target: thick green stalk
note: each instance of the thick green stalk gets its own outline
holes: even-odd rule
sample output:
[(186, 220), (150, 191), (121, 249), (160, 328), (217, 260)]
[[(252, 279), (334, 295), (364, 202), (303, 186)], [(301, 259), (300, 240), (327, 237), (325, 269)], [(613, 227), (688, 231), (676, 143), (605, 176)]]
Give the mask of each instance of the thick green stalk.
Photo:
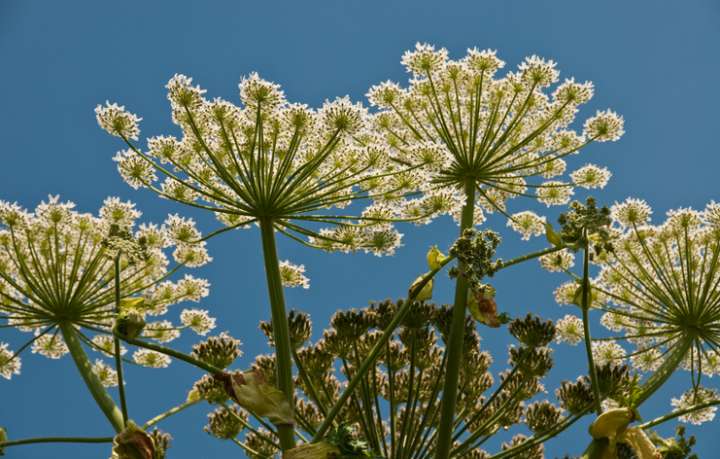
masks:
[[(120, 341), (117, 336), (113, 336), (115, 365), (118, 378), (119, 399), (123, 418), (123, 422), (126, 427), (128, 418), (128, 413), (125, 393)], [(121, 255), (120, 253), (115, 257), (114, 264), (114, 282), (115, 310), (116, 314), (120, 314), (120, 302), (121, 298), (120, 283), (120, 259)]]
[(594, 409), (599, 416), (602, 413), (601, 398), (596, 367), (594, 363), (592, 352), (592, 342), (589, 327), (590, 292), (589, 271), (589, 249), (587, 241), (584, 248), (582, 290), (582, 299), (581, 303), (585, 346), (592, 388), (594, 395)]
[[(450, 333), (446, 350), (448, 354), (442, 400), (440, 423), (438, 427), (438, 437), (435, 458), (440, 459), (448, 459), (452, 444), (451, 440), (454, 420), (460, 367), (462, 359), (468, 289), (469, 285), (463, 275), (465, 267), (462, 261), (459, 265), (460, 274), (457, 278)], [(473, 227), (475, 196), (475, 186), (474, 181), (468, 180), (465, 187), (466, 201), (462, 211), (460, 235), (467, 229)]]
[[(265, 268), (272, 315), (272, 327), (276, 353), (277, 371), (277, 379), (279, 388), (285, 395), (291, 407), (293, 406), (294, 394), (292, 370), (292, 358), (289, 327), (286, 314), (283, 290), (279, 267), (279, 263), (272, 220), (268, 219), (261, 219), (260, 224)], [(294, 427), (290, 425), (278, 425), (278, 434), (283, 452), (294, 447)]]
[(121, 412), (103, 386), (99, 379), (92, 370), (92, 366), (77, 337), (77, 333), (71, 324), (67, 323), (61, 323), (60, 327), (64, 340), (75, 363), (77, 368), (96, 402), (111, 424), (116, 432), (121, 432), (124, 426), (123, 417)]

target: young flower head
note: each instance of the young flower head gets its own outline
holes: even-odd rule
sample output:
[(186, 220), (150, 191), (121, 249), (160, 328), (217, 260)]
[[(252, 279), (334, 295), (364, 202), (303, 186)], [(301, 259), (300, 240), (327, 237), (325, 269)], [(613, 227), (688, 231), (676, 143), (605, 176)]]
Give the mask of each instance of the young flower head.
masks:
[[(623, 118), (611, 111), (603, 111), (586, 120), (582, 134), (571, 128), (579, 107), (593, 96), (593, 87), (590, 82), (580, 83), (570, 78), (558, 84), (559, 74), (554, 62), (535, 56), (525, 58), (516, 71), (500, 76), (495, 75), (504, 64), (493, 51), (471, 49), (463, 59), (450, 60), (446, 49), (418, 43), (415, 49), (405, 53), (401, 61), (413, 78), (406, 89), (393, 82), (385, 82), (371, 88), (367, 95), (371, 104), (380, 110), (373, 117), (374, 128), (380, 133), (379, 144), (397, 162), (418, 167), (412, 178), (397, 184), (408, 191), (419, 193), (420, 197), (405, 201), (397, 197), (397, 190), (388, 190), (388, 195), (394, 197), (393, 205), (403, 207), (408, 216), (415, 215), (419, 209), (431, 210), (435, 215), (459, 213), (471, 186), (478, 209), (506, 214), (506, 201), (517, 196), (529, 196), (549, 206), (565, 204), (573, 193), (573, 187), (603, 187), (611, 174), (605, 169), (587, 166), (571, 174), (572, 181), (554, 179), (566, 171), (565, 159), (590, 143), (616, 140), (623, 134)], [(439, 195), (443, 195), (446, 205), (433, 207)]]
[[(176, 283), (168, 280), (171, 274), (184, 265), (199, 266), (209, 260), (203, 244), (191, 244), (179, 238), (179, 233), (171, 230), (174, 219), (170, 219), (162, 226), (147, 224), (135, 225), (140, 213), (132, 203), (113, 198), (106, 199), (97, 216), (76, 211), (72, 202), (62, 202), (56, 196), (42, 202), (31, 212), (9, 202), (0, 202), (0, 317), (20, 331), (34, 333), (29, 349), (48, 358), (59, 358), (69, 352), (58, 326), (70, 323), (87, 345), (106, 354), (113, 353), (111, 332), (115, 319), (115, 260), (119, 263), (120, 300), (121, 315), (142, 318), (166, 314), (170, 305), (186, 301), (197, 301), (207, 294), (207, 281), (187, 276)], [(162, 342), (177, 338), (180, 330), (167, 320), (149, 322), (145, 327), (144, 335)], [(3, 376), (16, 374), (19, 369), (19, 360), (2, 361)], [(5, 354), (6, 347), (1, 347), (0, 357)], [(177, 267), (171, 268), (171, 258)]]
[[(318, 110), (288, 102), (279, 86), (253, 73), (239, 83), (241, 106), (220, 99), (206, 100), (204, 90), (192, 85), (192, 78), (176, 74), (167, 85), (173, 120), (182, 130), (182, 137), (158, 136), (149, 138), (145, 150), (129, 141), (136, 139), (138, 118), (113, 103), (97, 108), (98, 122), (104, 130), (125, 140), (129, 148), (115, 155), (119, 173), (132, 188), (149, 188), (165, 198), (212, 211), (227, 230), (246, 227), (255, 222), (268, 221), (278, 231), (307, 244), (330, 250), (363, 250), (390, 254), (400, 241), (386, 222), (400, 218), (397, 209), (389, 207), (379, 214), (374, 210), (348, 215), (339, 210), (358, 200), (377, 200), (382, 193), (403, 189), (396, 184), (410, 180), (413, 168), (389, 159), (383, 150), (376, 146), (369, 127), (367, 110), (346, 97), (327, 102)], [(355, 231), (357, 237), (346, 238), (347, 231)], [(324, 224), (332, 227), (325, 230), (316, 227)]]

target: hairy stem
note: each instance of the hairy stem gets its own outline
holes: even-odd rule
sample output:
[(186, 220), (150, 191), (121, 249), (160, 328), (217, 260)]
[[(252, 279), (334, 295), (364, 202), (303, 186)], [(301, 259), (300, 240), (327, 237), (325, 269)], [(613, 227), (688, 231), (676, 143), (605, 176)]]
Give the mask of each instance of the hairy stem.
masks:
[(121, 432), (124, 427), (123, 417), (121, 412), (102, 384), (99, 379), (92, 370), (92, 366), (78, 339), (76, 331), (70, 323), (60, 323), (60, 329), (66, 344), (79, 372), (92, 396), (111, 424), (116, 432)]
[[(446, 351), (448, 356), (442, 400), (440, 421), (438, 427), (438, 437), (435, 458), (440, 459), (448, 459), (450, 454), (452, 431), (457, 395), (460, 366), (462, 359), (468, 289), (468, 284), (463, 274), (465, 267), (462, 261), (459, 265), (460, 274), (457, 278), (450, 333)], [(473, 227), (473, 223), (475, 199), (475, 183), (469, 179), (465, 188), (466, 200), (462, 211), (460, 235), (467, 229)]]
[[(272, 219), (260, 219), (263, 252), (267, 283), (271, 307), (273, 336), (275, 345), (277, 368), (277, 379), (279, 388), (285, 395), (291, 407), (293, 406), (294, 394), (292, 371), (292, 358), (289, 327), (286, 314), (284, 296), (280, 273)], [(283, 452), (294, 447), (294, 427), (290, 425), (278, 425), (278, 434)]]
[(198, 398), (199, 399), (191, 400), (187, 401), (168, 410), (156, 416), (149, 420), (144, 424), (142, 428), (146, 429), (160, 422), (165, 419), (170, 417), (186, 409), (187, 408), (196, 404), (204, 399)]

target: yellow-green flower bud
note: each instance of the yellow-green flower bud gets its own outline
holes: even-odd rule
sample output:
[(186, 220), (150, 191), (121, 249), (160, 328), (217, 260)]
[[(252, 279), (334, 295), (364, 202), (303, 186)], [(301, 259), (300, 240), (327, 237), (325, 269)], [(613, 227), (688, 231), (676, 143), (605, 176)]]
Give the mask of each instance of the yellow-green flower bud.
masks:
[(544, 224), (546, 237), (549, 243), (556, 247), (564, 246), (561, 235), (556, 232), (551, 224), (546, 222)]
[(409, 296), (415, 295), (415, 300), (420, 301), (424, 301), (428, 300), (432, 298), (433, 288), (433, 281), (432, 277), (416, 294), (416, 291), (424, 276), (420, 276), (414, 281), (409, 290)]
[(145, 299), (141, 297), (133, 297), (129, 298), (124, 298), (120, 300), (120, 311), (134, 311), (139, 312), (143, 311), (143, 307), (145, 306)]
[(4, 428), (0, 427), (0, 456), (4, 455), (4, 449), (2, 445), (3, 443), (7, 442), (8, 439), (6, 431)]
[(301, 445), (284, 452), (283, 459), (329, 459), (339, 457), (341, 451), (337, 447), (327, 442), (322, 441), (320, 442)]
[(434, 270), (439, 269), (444, 261), (447, 260), (447, 256), (440, 251), (437, 246), (432, 246), (427, 254), (427, 262), (430, 270)]
[(145, 321), (142, 314), (134, 311), (121, 311), (116, 318), (112, 333), (124, 338), (134, 339), (140, 335), (145, 326)]

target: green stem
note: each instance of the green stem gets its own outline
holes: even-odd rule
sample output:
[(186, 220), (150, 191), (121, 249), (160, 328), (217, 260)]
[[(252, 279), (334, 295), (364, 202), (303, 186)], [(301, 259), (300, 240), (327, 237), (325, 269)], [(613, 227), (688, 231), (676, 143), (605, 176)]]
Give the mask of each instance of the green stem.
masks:
[(330, 412), (325, 418), (312, 441), (315, 442), (322, 440), (325, 434), (344, 405), (350, 397), (357, 386), (362, 380), (383, 350), (392, 336), (395, 330), (409, 312), (416, 297), (425, 286), (443, 267), (455, 258), (452, 254), (442, 261), (438, 267), (423, 275), (420, 281), (416, 283), (409, 293), (407, 299), (398, 310), (370, 351), (368, 355), (358, 369), (337, 401), (333, 406)]
[[(460, 273), (457, 278), (450, 333), (446, 350), (448, 356), (442, 400), (440, 421), (438, 427), (438, 437), (435, 458), (440, 459), (448, 459), (450, 454), (453, 421), (454, 421), (460, 366), (462, 359), (468, 289), (468, 283), (463, 274), (465, 267), (462, 261), (459, 265)], [(461, 237), (466, 228), (473, 228), (475, 188), (474, 181), (468, 180), (465, 187), (466, 200), (462, 212), (460, 232)]]
[[(279, 267), (279, 261), (276, 248), (273, 224), (272, 219), (262, 218), (260, 223), (264, 260), (272, 317), (272, 326), (275, 345), (277, 368), (277, 379), (279, 388), (284, 394), (292, 408), (294, 401), (294, 394), (292, 368), (292, 358), (289, 327), (286, 314), (284, 296)], [(294, 427), (290, 425), (278, 425), (278, 434), (283, 451), (294, 448)]]
[(639, 426), (642, 429), (648, 429), (665, 422), (692, 412), (703, 409), (720, 404), (720, 399), (711, 401), (696, 405), (680, 410), (674, 411), (663, 416), (654, 419)]
[(99, 379), (92, 370), (92, 366), (78, 339), (76, 331), (71, 324), (63, 322), (59, 326), (65, 342), (80, 374), (85, 382), (87, 387), (98, 405), (105, 415), (113, 427), (116, 432), (122, 432), (124, 425), (122, 414), (104, 387)]
[(0, 442), (0, 449), (13, 446), (41, 443), (112, 443), (114, 437), (38, 437), (36, 438), (29, 438), (25, 439)]
[(199, 398), (198, 399), (185, 402), (170, 409), (156, 416), (149, 420), (144, 424), (142, 428), (146, 429), (160, 422), (165, 419), (178, 413), (184, 410), (189, 407), (198, 403), (203, 400)]
[[(113, 336), (114, 354), (115, 365), (118, 378), (118, 383), (119, 397), (124, 426), (127, 426), (128, 416), (128, 412), (125, 394), (120, 342), (117, 336)], [(120, 254), (119, 252), (114, 261), (114, 283), (115, 305), (115, 313), (119, 315), (120, 309), (120, 292)]]
[(601, 398), (596, 367), (594, 363), (592, 352), (592, 344), (589, 326), (590, 288), (589, 275), (589, 254), (588, 245), (586, 241), (584, 248), (582, 289), (582, 299), (581, 303), (584, 334), (585, 347), (592, 388), (594, 395), (594, 409), (599, 416), (602, 413)]
[(222, 369), (197, 359), (191, 356), (167, 347), (148, 342), (142, 341), (137, 339), (119, 336), (120, 338), (127, 343), (136, 346), (152, 350), (186, 362), (204, 370), (212, 374), (217, 374), (224, 373)]

